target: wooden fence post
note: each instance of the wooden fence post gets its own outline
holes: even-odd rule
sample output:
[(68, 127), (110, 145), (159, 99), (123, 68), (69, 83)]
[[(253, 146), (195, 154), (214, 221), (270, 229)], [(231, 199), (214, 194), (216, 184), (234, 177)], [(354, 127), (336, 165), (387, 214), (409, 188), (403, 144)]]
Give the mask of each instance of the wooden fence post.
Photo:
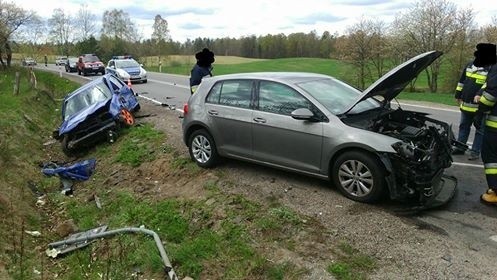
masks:
[(20, 82), (20, 74), (21, 73), (17, 72), (15, 74), (14, 94), (14, 95), (18, 95), (19, 94)]

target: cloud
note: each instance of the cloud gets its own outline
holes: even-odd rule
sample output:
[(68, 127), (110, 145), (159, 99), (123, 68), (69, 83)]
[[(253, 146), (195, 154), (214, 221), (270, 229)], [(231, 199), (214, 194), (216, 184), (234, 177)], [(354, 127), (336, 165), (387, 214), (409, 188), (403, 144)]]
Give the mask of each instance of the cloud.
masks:
[(185, 23), (187, 24), (180, 25), (180, 28), (188, 30), (192, 30), (201, 29), (205, 27), (199, 24), (193, 23)]
[(337, 2), (336, 4), (344, 5), (357, 6), (369, 6), (382, 4), (391, 3), (391, 0), (349, 0), (345, 1)]
[(314, 13), (316, 14), (311, 14), (307, 16), (295, 19), (294, 22), (298, 24), (304, 24), (308, 25), (315, 24), (318, 22), (332, 23), (339, 22), (347, 18), (343, 17), (335, 16), (334, 15), (326, 13)]

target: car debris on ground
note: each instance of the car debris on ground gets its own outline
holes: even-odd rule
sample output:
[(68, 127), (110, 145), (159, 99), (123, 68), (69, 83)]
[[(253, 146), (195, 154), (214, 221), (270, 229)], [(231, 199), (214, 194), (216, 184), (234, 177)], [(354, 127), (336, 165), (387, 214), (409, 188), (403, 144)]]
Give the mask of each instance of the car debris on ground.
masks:
[(84, 181), (88, 180), (93, 173), (96, 165), (96, 159), (86, 159), (88, 160), (81, 161), (68, 166), (61, 166), (54, 162), (48, 162), (43, 165), (42, 173), (47, 176), (55, 176), (59, 177), (61, 182), (62, 188), (61, 193), (67, 195), (72, 195), (73, 189), (74, 181)]

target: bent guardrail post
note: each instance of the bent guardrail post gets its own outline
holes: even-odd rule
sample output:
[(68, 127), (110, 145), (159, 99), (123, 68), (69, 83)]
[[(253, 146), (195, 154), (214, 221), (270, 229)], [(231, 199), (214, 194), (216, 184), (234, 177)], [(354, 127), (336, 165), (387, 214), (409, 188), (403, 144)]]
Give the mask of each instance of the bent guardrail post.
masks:
[(77, 245), (81, 243), (85, 244), (92, 240), (100, 238), (104, 238), (110, 236), (123, 233), (142, 233), (153, 236), (154, 239), (164, 265), (164, 269), (170, 280), (178, 280), (178, 279), (168, 258), (162, 243), (158, 234), (151, 230), (143, 228), (126, 227), (124, 228), (107, 231), (94, 233), (90, 231), (85, 235), (81, 237), (73, 238), (66, 239), (61, 241), (55, 242), (48, 244), (49, 249), (58, 249), (63, 248), (67, 246), (75, 244)]

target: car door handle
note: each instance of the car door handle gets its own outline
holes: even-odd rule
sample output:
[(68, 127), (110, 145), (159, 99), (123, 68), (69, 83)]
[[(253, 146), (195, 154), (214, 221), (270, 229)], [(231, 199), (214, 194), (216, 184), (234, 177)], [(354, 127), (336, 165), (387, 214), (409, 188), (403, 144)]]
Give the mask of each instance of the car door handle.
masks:
[(208, 114), (211, 115), (217, 116), (219, 114), (218, 111), (214, 110), (210, 110), (209, 109)]
[(258, 117), (257, 117), (253, 119), (255, 122), (260, 123), (266, 123), (266, 119)]

